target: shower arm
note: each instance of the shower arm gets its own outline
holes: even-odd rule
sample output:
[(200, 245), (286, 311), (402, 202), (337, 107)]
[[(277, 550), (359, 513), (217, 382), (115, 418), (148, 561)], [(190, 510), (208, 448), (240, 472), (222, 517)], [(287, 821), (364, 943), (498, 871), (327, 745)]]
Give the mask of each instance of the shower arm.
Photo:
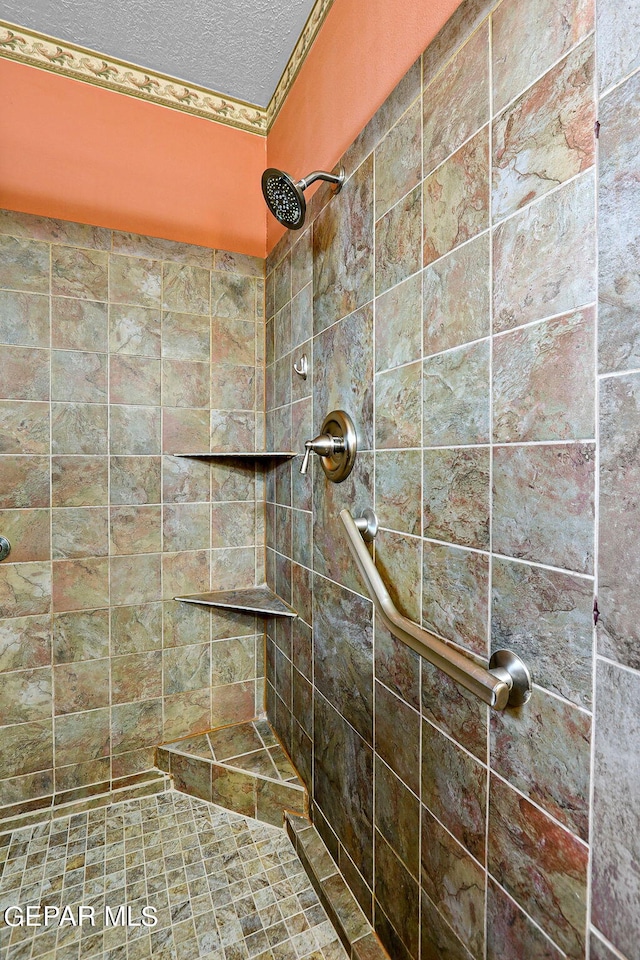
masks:
[(339, 174), (334, 174), (321, 171), (315, 171), (298, 181), (298, 185), (303, 192), (313, 183), (319, 180), (323, 180), (336, 185), (336, 193), (340, 191), (345, 179), (344, 169), (342, 167)]
[(508, 706), (519, 706), (526, 702), (530, 697), (531, 681), (527, 668), (517, 656), (509, 651), (496, 651), (491, 659), (489, 670), (402, 615), (395, 606), (369, 553), (356, 523), (349, 510), (345, 509), (340, 512), (340, 518), (345, 528), (351, 554), (380, 618), (391, 633), (431, 663), (494, 709), (501, 710)]

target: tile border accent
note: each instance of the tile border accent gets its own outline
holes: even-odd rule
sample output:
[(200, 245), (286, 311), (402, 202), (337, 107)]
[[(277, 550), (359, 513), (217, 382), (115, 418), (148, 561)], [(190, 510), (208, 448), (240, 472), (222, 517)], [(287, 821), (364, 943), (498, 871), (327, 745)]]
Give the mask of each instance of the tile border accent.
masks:
[(265, 137), (275, 120), (332, 5), (334, 0), (316, 0), (268, 106), (264, 108), (170, 76), (29, 29), (0, 19), (0, 57), (41, 69), (125, 95), (130, 96)]

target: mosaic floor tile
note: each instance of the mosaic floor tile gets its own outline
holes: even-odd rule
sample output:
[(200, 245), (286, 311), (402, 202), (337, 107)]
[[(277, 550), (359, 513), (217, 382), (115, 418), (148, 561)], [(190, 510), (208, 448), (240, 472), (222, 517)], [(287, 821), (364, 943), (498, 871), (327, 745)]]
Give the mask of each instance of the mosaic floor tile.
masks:
[[(145, 960), (150, 957), (168, 960), (345, 960), (346, 954), (287, 835), (282, 830), (173, 791), (169, 791), (13, 831), (0, 838), (0, 960)], [(7, 907), (20, 907), (24, 914), (28, 905), (38, 909), (39, 926), (10, 926), (3, 917)], [(143, 925), (143, 909), (152, 907), (158, 920), (154, 927)], [(53, 915), (52, 907), (74, 917), (75, 924)], [(44, 907), (50, 908), (48, 925), (44, 926)], [(15, 909), (6, 915), (12, 923), (18, 916)], [(81, 906), (83, 922), (77, 923)]]

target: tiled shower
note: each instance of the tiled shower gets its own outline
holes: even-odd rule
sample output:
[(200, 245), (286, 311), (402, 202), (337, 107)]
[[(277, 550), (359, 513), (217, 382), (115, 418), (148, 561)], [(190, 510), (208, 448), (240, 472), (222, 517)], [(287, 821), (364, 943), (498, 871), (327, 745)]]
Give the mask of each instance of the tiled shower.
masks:
[[(0, 570), (0, 807), (4, 830), (74, 804), (132, 798), (123, 814), (99, 807), (21, 833), (0, 859), (20, 878), (29, 858), (103, 835), (110, 844), (100, 875), (145, 866), (145, 892), (165, 898), (170, 934), (141, 943), (101, 939), (96, 955), (238, 958), (339, 958), (341, 949), (279, 831), (209, 807), (211, 780), (190, 801), (169, 792), (157, 746), (266, 714), (309, 794), (309, 814), (332, 860), (320, 859), (330, 883), (344, 879), (392, 960), (637, 960), (640, 931), (640, 819), (637, 497), (639, 411), (638, 290), (639, 75), (631, 6), (586, 0), (466, 0), (343, 155), (347, 181), (337, 196), (325, 185), (312, 197), (304, 230), (286, 233), (265, 261), (244, 255), (8, 211), (0, 212), (0, 531), (14, 546)], [(524, 707), (493, 712), (389, 634), (377, 618), (348, 551), (339, 511), (369, 508), (378, 514), (375, 561), (401, 613), (479, 658), (508, 646), (528, 663), (535, 685)], [(328, 483), (315, 456), (305, 477), (298, 458), (266, 466), (178, 455), (214, 451), (301, 451), (332, 409), (346, 409), (359, 431), (355, 469), (342, 484)], [(299, 616), (271, 620), (174, 601), (173, 597), (267, 583)], [(157, 833), (186, 872), (177, 882), (145, 852)], [(229, 854), (231, 896), (209, 878)], [(79, 941), (54, 943), (56, 960), (84, 955)], [(261, 762), (271, 764), (276, 751), (262, 725)], [(352, 957), (368, 958), (369, 936)], [(293, 371), (305, 355), (308, 376)]]

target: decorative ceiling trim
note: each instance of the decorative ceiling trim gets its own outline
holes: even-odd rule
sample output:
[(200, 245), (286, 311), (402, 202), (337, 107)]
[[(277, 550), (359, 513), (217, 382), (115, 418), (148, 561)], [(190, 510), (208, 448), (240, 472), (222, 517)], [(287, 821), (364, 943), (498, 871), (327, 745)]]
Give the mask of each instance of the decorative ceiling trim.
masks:
[(265, 109), (165, 75), (56, 39), (4, 21), (0, 20), (0, 57), (29, 65), (126, 95), (134, 97), (263, 136), (267, 134), (267, 113)]
[(267, 108), (263, 108), (169, 76), (37, 32), (0, 19), (0, 58), (8, 59), (77, 80), (259, 135), (264, 137), (273, 124), (334, 1), (330, 0), (316, 0)]
[(271, 128), (301, 68), (332, 5), (335, 0), (316, 0), (309, 16), (266, 110), (267, 118), (267, 129)]

